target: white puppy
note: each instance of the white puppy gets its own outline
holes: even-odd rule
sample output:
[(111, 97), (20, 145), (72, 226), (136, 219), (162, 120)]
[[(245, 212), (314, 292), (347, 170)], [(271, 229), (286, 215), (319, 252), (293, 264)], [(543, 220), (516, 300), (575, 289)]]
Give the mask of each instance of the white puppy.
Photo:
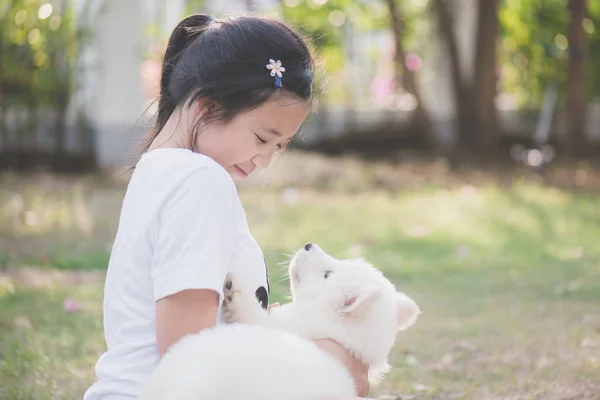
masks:
[(415, 302), (403, 293), (397, 291), (392, 283), (379, 271), (362, 259), (337, 260), (313, 244), (307, 244), (291, 261), (289, 268), (292, 302), (273, 309), (268, 313), (258, 304), (253, 292), (244, 290), (243, 282), (228, 280), (225, 285), (224, 316), (231, 324), (224, 324), (181, 339), (165, 354), (143, 391), (140, 400), (238, 400), (312, 400), (339, 399), (357, 396), (354, 381), (343, 364), (307, 339), (330, 338), (340, 343), (369, 366), (369, 379), (374, 386), (389, 369), (387, 357), (394, 344), (398, 330), (404, 330), (414, 323), (420, 311)]

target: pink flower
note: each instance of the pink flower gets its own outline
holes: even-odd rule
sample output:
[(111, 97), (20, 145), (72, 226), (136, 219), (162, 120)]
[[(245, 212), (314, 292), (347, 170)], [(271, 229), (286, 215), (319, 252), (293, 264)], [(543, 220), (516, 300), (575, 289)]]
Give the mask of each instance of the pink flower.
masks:
[(408, 54), (407, 55), (405, 61), (406, 67), (411, 71), (416, 71), (422, 68), (423, 64), (423, 62), (419, 55), (412, 53)]
[(70, 298), (66, 298), (63, 303), (63, 311), (71, 313), (76, 312), (82, 309), (84, 305), (80, 302), (76, 300)]

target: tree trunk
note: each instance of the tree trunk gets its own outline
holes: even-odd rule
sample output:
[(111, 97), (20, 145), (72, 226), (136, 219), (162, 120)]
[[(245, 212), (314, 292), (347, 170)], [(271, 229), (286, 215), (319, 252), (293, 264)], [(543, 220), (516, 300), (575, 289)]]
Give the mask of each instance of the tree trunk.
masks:
[(55, 154), (59, 160), (60, 159), (65, 156), (66, 150), (67, 111), (68, 103), (68, 91), (60, 89), (56, 94), (56, 101), (53, 110), (55, 114), (54, 134), (55, 146)]
[(455, 106), (454, 127), (454, 140), (453, 151), (456, 157), (460, 157), (460, 153), (464, 150), (469, 149), (473, 150), (476, 146), (477, 136), (473, 127), (474, 117), (474, 108), (471, 89), (465, 82), (462, 73), (459, 48), (453, 26), (453, 18), (446, 0), (434, 0), (434, 4), (438, 22), (438, 30), (441, 40), (446, 46), (450, 63), (451, 81)]
[(477, 35), (473, 88), (473, 98), (477, 120), (476, 127), (479, 140), (478, 146), (484, 153), (491, 154), (496, 151), (500, 135), (498, 121), (498, 115), (495, 100), (497, 93), (497, 40), (499, 32), (499, 21), (498, 14), (499, 0), (478, 0)]
[(0, 100), (0, 156), (3, 152), (7, 152), (9, 147), (8, 131), (5, 117), (6, 111), (5, 105)]
[(586, 16), (587, 12), (587, 0), (569, 0), (570, 19), (568, 29), (569, 51), (568, 80), (566, 104), (567, 120), (567, 130), (563, 145), (567, 156), (572, 157), (583, 152), (586, 144), (585, 130), (587, 99), (586, 82), (587, 42), (586, 34), (583, 28), (583, 20)]
[[(2, 151), (6, 151), (8, 143), (8, 134), (6, 129), (5, 118), (5, 107), (4, 91), (3, 72), (3, 68), (0, 68), (0, 144), (0, 154)], [(0, 61), (4, 56), (4, 38), (0, 37)], [(0, 24), (4, 24), (6, 22), (2, 19), (0, 19)]]
[[(2, 77), (2, 68), (0, 68), (0, 144), (1, 142), (0, 149), (0, 153), (8, 150), (8, 134), (6, 121), (5, 117), (7, 108), (5, 102), (3, 88), (4, 90), (4, 85)], [(0, 48), (0, 50), (0, 60), (2, 53)]]
[(417, 105), (413, 115), (413, 122), (415, 126), (423, 134), (427, 146), (432, 149), (437, 147), (437, 141), (434, 127), (429, 113), (423, 101), (416, 74), (406, 66), (406, 54), (403, 45), (404, 29), (399, 11), (394, 0), (386, 0), (390, 16), (391, 27), (394, 34), (395, 48), (395, 61), (397, 66), (396, 71), (401, 71), (405, 89), (415, 97)]
[(27, 95), (27, 102), (25, 107), (27, 114), (27, 123), (26, 134), (24, 138), (25, 146), (24, 151), (33, 154), (38, 154), (39, 147), (38, 134), (38, 103), (36, 97), (32, 92)]
[(79, 136), (79, 152), (85, 161), (86, 168), (95, 169), (97, 166), (96, 151), (94, 141), (94, 129), (86, 113), (86, 109), (80, 108), (77, 112), (76, 128)]

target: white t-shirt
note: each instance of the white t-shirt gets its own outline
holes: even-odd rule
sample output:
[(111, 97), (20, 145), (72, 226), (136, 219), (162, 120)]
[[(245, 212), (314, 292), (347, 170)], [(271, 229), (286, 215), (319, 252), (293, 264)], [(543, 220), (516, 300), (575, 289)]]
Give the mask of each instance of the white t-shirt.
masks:
[[(107, 350), (99, 359), (96, 365), (97, 382), (89, 388), (83, 400), (120, 400), (137, 398), (140, 388), (159, 360), (156, 342), (155, 319), (155, 302), (164, 297), (186, 289), (199, 288), (211, 289), (219, 293), (219, 305), (222, 300), (222, 289), (226, 273), (244, 274), (246, 280), (254, 285), (257, 299), (265, 309), (268, 305), (270, 290), (265, 260), (247, 225), (245, 214), (232, 179), (228, 172), (209, 157), (188, 150), (164, 148), (145, 153), (138, 163), (127, 188), (106, 277), (104, 299), (104, 327)], [(217, 320), (222, 322), (220, 311)]]

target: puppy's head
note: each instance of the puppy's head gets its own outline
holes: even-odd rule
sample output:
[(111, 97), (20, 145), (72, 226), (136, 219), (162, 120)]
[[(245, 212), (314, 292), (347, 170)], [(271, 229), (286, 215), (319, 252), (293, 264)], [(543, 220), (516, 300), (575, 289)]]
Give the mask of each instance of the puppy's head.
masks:
[(321, 311), (329, 312), (339, 323), (344, 325), (345, 332), (350, 338), (355, 337), (356, 346), (361, 347), (367, 358), (381, 361), (381, 357), (386, 357), (395, 340), (396, 333), (409, 327), (413, 324), (420, 313), (420, 309), (414, 301), (404, 293), (397, 291), (394, 285), (377, 269), (363, 259), (337, 259), (324, 252), (318, 245), (309, 243), (297, 252), (289, 266), (289, 273), (293, 302), (299, 304), (313, 304)]

